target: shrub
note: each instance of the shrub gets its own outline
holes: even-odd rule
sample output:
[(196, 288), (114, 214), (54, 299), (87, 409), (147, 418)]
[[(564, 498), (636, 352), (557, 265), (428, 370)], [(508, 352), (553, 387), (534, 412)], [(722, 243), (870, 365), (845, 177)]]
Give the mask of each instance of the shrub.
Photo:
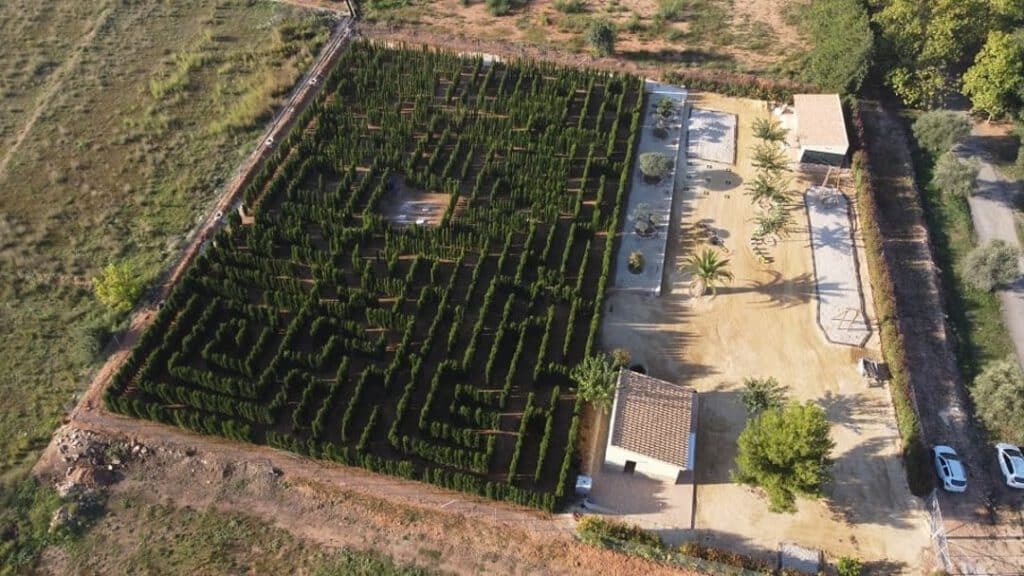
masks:
[(741, 399), (746, 408), (748, 415), (753, 416), (769, 409), (782, 407), (786, 398), (787, 387), (783, 386), (773, 377), (766, 378), (744, 378), (744, 388), (741, 393)]
[(586, 0), (555, 0), (553, 7), (558, 11), (567, 14), (574, 14), (586, 12), (587, 6)]
[(838, 559), (836, 566), (838, 576), (859, 576), (862, 574), (864, 567), (862, 562), (856, 558), (844, 556)]
[(979, 167), (976, 162), (966, 162), (959, 159), (951, 150), (941, 155), (935, 167), (932, 179), (933, 185), (945, 195), (960, 198), (965, 198), (971, 195), (975, 190)]
[(965, 274), (965, 280), (975, 289), (987, 292), (999, 287), (1011, 284), (1019, 277), (1020, 273), (1018, 261), (1020, 256), (1020, 250), (1007, 244), (1000, 240), (995, 240), (986, 244), (976, 247), (966, 256), (964, 264)]
[(1018, 444), (1024, 442), (1024, 375), (1015, 357), (1009, 357), (993, 362), (976, 378), (970, 391), (978, 414), (984, 421), (989, 430), (1001, 438)]
[(664, 117), (670, 117), (675, 110), (675, 103), (673, 99), (668, 97), (662, 96), (656, 104), (656, 111), (659, 116)]
[(672, 169), (674, 165), (673, 159), (665, 154), (654, 152), (649, 152), (638, 155), (639, 165), (642, 173), (646, 178), (654, 180), (660, 180), (666, 176)]
[(914, 122), (912, 129), (916, 140), (921, 147), (935, 158), (949, 151), (968, 136), (971, 130), (970, 119), (965, 115), (950, 111), (935, 110), (924, 113)]
[(128, 261), (122, 261), (118, 263), (109, 263), (101, 275), (93, 280), (93, 288), (97, 297), (102, 303), (115, 312), (121, 313), (129, 311), (141, 295), (143, 290), (143, 282), (133, 264)]
[(735, 481), (764, 488), (769, 498), (769, 510), (794, 512), (795, 495), (820, 496), (822, 484), (828, 479), (830, 467), (829, 455), (834, 446), (829, 434), (829, 423), (822, 408), (809, 402), (805, 404), (794, 403), (782, 408), (769, 409), (748, 422), (738, 439), (739, 452), (736, 459)]
[(587, 40), (597, 55), (602, 56), (607, 56), (613, 54), (617, 34), (614, 25), (604, 20), (600, 20), (592, 23), (587, 32)]
[(580, 399), (593, 404), (601, 411), (608, 412), (613, 402), (617, 384), (618, 370), (610, 358), (603, 354), (588, 357), (571, 369), (570, 377), (577, 386)]
[(577, 531), (583, 541), (590, 543), (597, 543), (606, 538), (659, 548), (663, 545), (660, 538), (636, 525), (607, 520), (594, 515), (588, 515), (580, 520), (577, 524)]
[(642, 252), (638, 251), (634, 251), (629, 254), (628, 261), (628, 268), (630, 272), (638, 274), (643, 271), (644, 265), (644, 257)]

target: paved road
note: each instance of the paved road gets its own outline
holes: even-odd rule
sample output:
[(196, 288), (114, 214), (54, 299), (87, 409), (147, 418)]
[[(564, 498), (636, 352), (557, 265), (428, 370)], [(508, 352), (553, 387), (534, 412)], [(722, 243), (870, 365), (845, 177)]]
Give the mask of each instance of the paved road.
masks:
[[(1007, 180), (993, 165), (983, 147), (982, 140), (976, 130), (960, 149), (960, 156), (977, 160), (980, 165), (976, 193), (969, 198), (971, 213), (979, 243), (994, 240), (1002, 240), (1012, 246), (1020, 247), (1015, 225), (1015, 199), (1021, 192), (1020, 182)], [(999, 291), (1004, 322), (1012, 338), (1019, 362), (1024, 368), (1024, 274), (1011, 287)], [(1024, 257), (1020, 267), (1024, 271)]]

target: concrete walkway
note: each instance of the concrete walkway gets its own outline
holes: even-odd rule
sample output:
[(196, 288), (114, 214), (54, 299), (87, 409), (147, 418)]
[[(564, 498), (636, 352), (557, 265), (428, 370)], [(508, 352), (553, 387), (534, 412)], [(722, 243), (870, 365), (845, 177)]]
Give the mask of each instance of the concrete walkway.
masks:
[(828, 342), (852, 346), (863, 346), (871, 334), (863, 309), (863, 298), (861, 292), (856, 257), (854, 253), (847, 198), (835, 188), (812, 187), (804, 194), (812, 240), (812, 249), (818, 301), (818, 323)]
[[(634, 166), (621, 234), (621, 246), (618, 253), (615, 277), (615, 289), (641, 292), (658, 296), (661, 292), (666, 246), (672, 214), (673, 199), (676, 191), (680, 166), (683, 161), (679, 152), (686, 138), (683, 122), (687, 96), (685, 89), (648, 80), (645, 84), (646, 102), (637, 149), (637, 155), (652, 152), (662, 153), (674, 159), (674, 166), (668, 175), (659, 182), (651, 183), (644, 178), (637, 161)], [(656, 104), (663, 97), (675, 101), (676, 109), (672, 117), (667, 120), (666, 133), (661, 139), (656, 134)], [(654, 224), (654, 232), (648, 236), (642, 237), (635, 233), (634, 213), (640, 206), (645, 206)], [(630, 272), (628, 265), (629, 254), (639, 251), (643, 256), (645, 264), (639, 273)]]
[[(995, 240), (1002, 240), (1011, 246), (1021, 247), (1015, 228), (1015, 199), (1021, 192), (1020, 182), (1007, 180), (992, 164), (975, 129), (974, 133), (958, 150), (959, 156), (978, 161), (980, 166), (977, 182), (977, 190), (969, 199), (971, 213), (979, 244)], [(1003, 319), (1014, 345), (1019, 362), (1024, 369), (1024, 274), (1013, 285), (997, 292), (1001, 302)], [(1024, 271), (1024, 257), (1019, 267)]]

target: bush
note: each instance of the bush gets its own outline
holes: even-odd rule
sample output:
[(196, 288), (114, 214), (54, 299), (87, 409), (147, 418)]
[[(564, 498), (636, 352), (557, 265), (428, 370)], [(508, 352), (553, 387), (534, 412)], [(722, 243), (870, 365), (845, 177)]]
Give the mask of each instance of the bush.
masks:
[(975, 289), (987, 292), (999, 287), (1011, 284), (1019, 277), (1020, 273), (1018, 261), (1020, 256), (1020, 250), (1015, 247), (1011, 247), (1001, 240), (995, 240), (975, 248), (966, 256), (964, 264), (965, 273), (965, 280)]
[(638, 155), (639, 164), (641, 172), (645, 177), (654, 180), (660, 180), (666, 176), (672, 169), (674, 165), (673, 159), (667, 155), (655, 152), (649, 152)]
[(769, 409), (782, 407), (786, 398), (787, 387), (783, 386), (773, 377), (767, 378), (745, 378), (744, 383), (744, 388), (741, 394), (741, 399), (746, 408), (748, 415), (753, 416)]
[(979, 170), (978, 164), (974, 162), (966, 162), (961, 160), (952, 152), (945, 152), (939, 159), (935, 167), (931, 183), (944, 195), (961, 198), (965, 198), (971, 195), (976, 189), (976, 181)]
[(1001, 439), (1019, 444), (1024, 442), (1024, 375), (1015, 357), (1010, 356), (1001, 360), (993, 362), (976, 378), (970, 391), (978, 414), (983, 420), (990, 431)]
[(616, 28), (610, 23), (604, 20), (600, 20), (593, 23), (589, 28), (587, 34), (587, 40), (598, 56), (607, 56), (613, 53), (616, 40)]
[(143, 290), (143, 283), (137, 271), (132, 263), (128, 261), (124, 261), (117, 263), (109, 263), (100, 276), (94, 279), (93, 288), (97, 297), (102, 303), (115, 312), (121, 313), (129, 311), (141, 295)]
[(805, 404), (791, 404), (783, 408), (769, 409), (748, 422), (738, 439), (739, 452), (736, 459), (735, 481), (745, 484), (759, 486), (767, 492), (771, 511), (794, 511), (795, 496), (799, 494), (814, 497), (820, 496), (823, 483), (828, 479), (831, 464), (829, 455), (834, 445), (829, 435), (830, 425), (822, 408), (809, 402)]
[(638, 251), (634, 251), (629, 254), (628, 261), (628, 268), (630, 272), (638, 274), (643, 271), (644, 265), (644, 257), (642, 252)]
[(933, 156), (937, 157), (949, 151), (968, 136), (971, 130), (970, 119), (965, 115), (950, 111), (937, 110), (924, 113), (915, 121), (912, 128), (914, 136), (921, 148)]
[(586, 0), (555, 0), (553, 7), (558, 11), (567, 14), (574, 14), (586, 12), (587, 6)]
[(604, 519), (594, 515), (587, 515), (577, 523), (577, 531), (583, 541), (595, 544), (606, 538), (611, 538), (617, 540), (658, 548), (662, 548), (662, 541), (655, 535), (642, 529), (638, 526)]
[(858, 559), (844, 556), (839, 559), (836, 565), (838, 576), (859, 576), (862, 574), (864, 567), (862, 562)]
[(606, 412), (610, 409), (613, 402), (617, 385), (618, 371), (611, 358), (602, 354), (586, 357), (582, 362), (573, 367), (570, 373), (570, 377), (577, 386), (579, 399), (591, 403), (601, 411)]

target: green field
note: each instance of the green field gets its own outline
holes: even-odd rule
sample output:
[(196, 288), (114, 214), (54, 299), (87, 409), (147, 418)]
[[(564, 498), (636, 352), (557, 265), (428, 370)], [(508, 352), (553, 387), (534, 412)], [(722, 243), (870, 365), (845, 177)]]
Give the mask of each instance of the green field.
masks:
[(128, 259), (149, 280), (175, 256), (189, 229), (196, 223), (304, 69), (311, 63), (330, 30), (325, 18), (277, 3), (240, 0), (191, 0), (169, 3), (38, 1), (0, 2), (0, 24), (5, 56), (0, 62), (0, 157), (14, 149), (15, 135), (37, 117), (0, 179), (0, 356), (3, 360), (0, 388), (6, 400), (0, 411), (0, 478), (17, 477), (31, 464), (59, 421), (62, 408), (70, 406), (101, 359), (100, 351), (123, 318), (106, 312), (94, 298), (88, 283), (98, 270), (112, 260)]
[(550, 510), (557, 506), (572, 475), (580, 408), (567, 373), (595, 348), (601, 308), (629, 176), (642, 99), (642, 82), (638, 77), (565, 69), (538, 63), (501, 64), (428, 51), (392, 50), (360, 42), (346, 49), (320, 95), (243, 196), (256, 221), (243, 224), (237, 213), (185, 275), (107, 394), (108, 405), (120, 412), (259, 443)]

